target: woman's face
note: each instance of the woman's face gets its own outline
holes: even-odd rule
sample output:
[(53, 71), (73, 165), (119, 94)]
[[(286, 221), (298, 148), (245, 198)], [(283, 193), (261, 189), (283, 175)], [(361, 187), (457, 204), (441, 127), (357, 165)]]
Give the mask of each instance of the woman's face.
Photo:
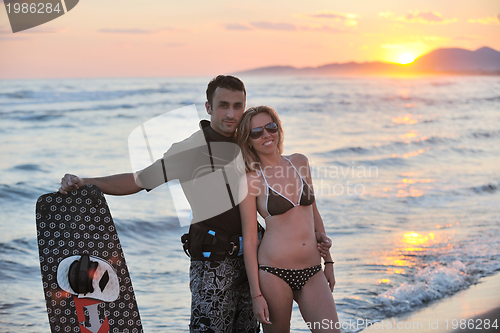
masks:
[[(269, 133), (265, 128), (261, 137), (256, 139), (249, 138), (248, 145), (253, 146), (256, 152), (267, 153), (271, 152), (276, 149), (278, 144), (279, 136), (278, 132), (274, 133)], [(273, 121), (270, 115), (266, 113), (259, 113), (251, 118), (251, 129), (258, 127), (263, 127), (269, 123), (273, 122)]]

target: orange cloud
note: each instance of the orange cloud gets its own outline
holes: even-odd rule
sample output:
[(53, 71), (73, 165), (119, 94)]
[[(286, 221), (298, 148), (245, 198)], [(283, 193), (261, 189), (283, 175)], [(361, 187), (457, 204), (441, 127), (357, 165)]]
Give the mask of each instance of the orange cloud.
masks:
[(330, 20), (343, 22), (345, 24), (351, 26), (357, 25), (357, 20), (356, 22), (357, 15), (353, 14), (337, 13), (339, 12), (329, 11), (323, 11), (316, 13), (307, 15), (308, 17), (315, 18), (326, 19)]
[(487, 25), (494, 24), (500, 24), (500, 14), (498, 14), (495, 16), (482, 18), (476, 19), (469, 19), (468, 22), (473, 23), (478, 23)]
[(122, 34), (150, 34), (159, 32), (164, 31), (174, 31), (176, 30), (171, 28), (167, 28), (152, 30), (148, 30), (136, 28), (124, 29), (112, 29), (102, 28), (104, 29), (100, 29), (97, 31), (101, 33)]
[(188, 45), (185, 43), (168, 43), (164, 45), (168, 47), (170, 48), (181, 47)]
[(288, 31), (290, 32), (295, 31), (311, 31), (315, 32), (336, 33), (351, 33), (345, 30), (325, 25), (319, 26), (302, 26), (284, 22), (278, 23), (263, 21), (259, 22), (252, 22), (246, 25), (238, 23), (234, 24), (229, 24), (225, 25), (225, 29), (228, 30), (242, 31), (261, 30)]
[(410, 23), (435, 24), (445, 24), (452, 23), (458, 21), (456, 18), (452, 19), (445, 19), (441, 14), (437, 12), (427, 11), (409, 11), (406, 15), (400, 16), (395, 16), (395, 14), (391, 12), (385, 12), (379, 13), (379, 16), (389, 19)]
[(150, 30), (138, 29), (99, 29), (98, 32), (103, 33), (122, 34), (149, 34), (154, 32)]
[(351, 33), (351, 32), (344, 30), (328, 26), (325, 25), (317, 27), (305, 26), (300, 27), (301, 30), (308, 31), (322, 32), (331, 33)]
[(227, 24), (225, 27), (226, 30), (238, 30), (242, 31), (249, 30), (253, 30), (252, 28), (241, 24), (238, 23), (234, 24)]
[(297, 30), (297, 28), (294, 24), (286, 23), (275, 23), (263, 21), (259, 21), (261, 22), (252, 22), (251, 25), (256, 28), (266, 30), (278, 30), (289, 31), (293, 31)]
[(460, 36), (453, 38), (453, 40), (464, 41), (474, 41), (484, 39), (484, 37), (480, 36), (471, 35), (468, 35), (464, 36)]

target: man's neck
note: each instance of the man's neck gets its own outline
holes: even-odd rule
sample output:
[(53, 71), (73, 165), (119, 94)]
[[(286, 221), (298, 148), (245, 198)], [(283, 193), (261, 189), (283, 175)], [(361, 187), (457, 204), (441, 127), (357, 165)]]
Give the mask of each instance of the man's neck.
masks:
[(215, 127), (214, 127), (212, 122), (210, 122), (210, 127), (217, 133), (227, 138), (231, 138), (234, 137), (235, 133), (234, 131), (232, 134), (228, 134), (220, 131), (220, 129), (219, 129)]
[[(233, 136), (227, 136), (219, 132), (211, 126), (211, 121), (209, 126), (208, 123), (210, 123), (206, 120), (202, 120), (202, 129), (204, 130), (206, 136), (208, 134), (207, 139), (210, 141), (217, 141), (234, 142), (234, 133)], [(204, 122), (205, 125), (203, 125)]]

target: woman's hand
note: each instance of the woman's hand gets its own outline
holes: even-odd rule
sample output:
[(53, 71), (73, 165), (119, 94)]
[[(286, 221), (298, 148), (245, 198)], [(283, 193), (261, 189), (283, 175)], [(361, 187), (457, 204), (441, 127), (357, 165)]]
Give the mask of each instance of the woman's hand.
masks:
[(329, 284), (331, 292), (333, 292), (334, 286), (336, 282), (335, 279), (334, 273), (333, 264), (326, 264), (324, 268), (324, 273)]
[(256, 318), (260, 323), (267, 324), (272, 324), (269, 320), (269, 312), (267, 303), (264, 297), (263, 297), (261, 293), (260, 295), (252, 299), (253, 304), (253, 308), (254, 314)]

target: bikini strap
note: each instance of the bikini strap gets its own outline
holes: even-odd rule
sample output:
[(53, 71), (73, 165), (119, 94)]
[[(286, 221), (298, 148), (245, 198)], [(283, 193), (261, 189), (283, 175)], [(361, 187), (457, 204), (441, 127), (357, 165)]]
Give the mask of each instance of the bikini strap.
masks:
[(308, 185), (304, 180), (292, 162), (287, 157), (283, 156), (292, 166), (298, 175), (301, 180), (301, 188), (299, 196), (299, 199), (297, 205), (300, 205), (300, 203), (302, 196), (304, 188), (304, 183)]
[(302, 177), (292, 162), (287, 157), (283, 156), (283, 158), (285, 158), (291, 165), (294, 169), (301, 179), (302, 181), (303, 179)]

